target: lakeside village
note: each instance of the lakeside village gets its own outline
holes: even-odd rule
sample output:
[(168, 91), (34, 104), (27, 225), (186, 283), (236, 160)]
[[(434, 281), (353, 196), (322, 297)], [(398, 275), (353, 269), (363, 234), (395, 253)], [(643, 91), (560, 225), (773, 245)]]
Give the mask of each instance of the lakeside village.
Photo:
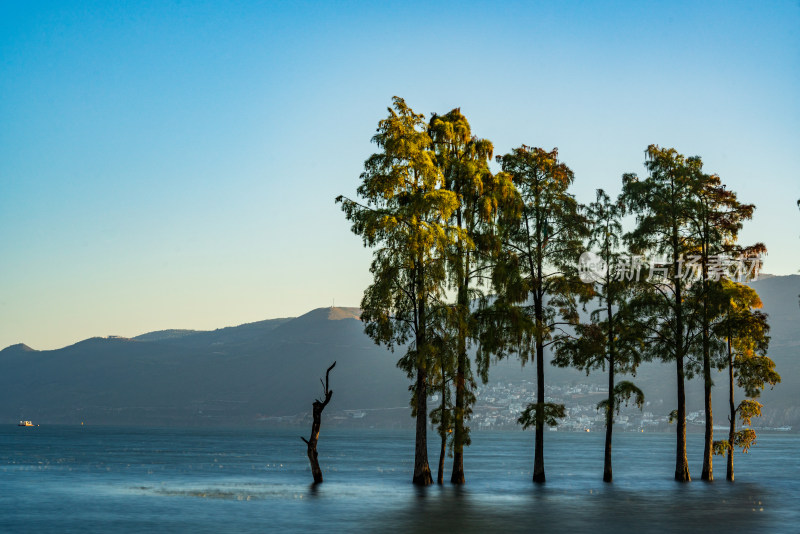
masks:
[[(517, 420), (527, 404), (535, 395), (536, 387), (533, 382), (523, 380), (516, 383), (499, 382), (477, 386), (475, 392), (476, 399), (470, 423), (471, 428), (477, 431), (486, 430), (521, 430)], [(546, 427), (549, 431), (572, 432), (605, 432), (605, 414), (597, 409), (597, 404), (608, 396), (607, 386), (583, 383), (569, 385), (545, 385), (546, 401), (565, 405), (565, 415), (556, 427)], [(406, 405), (390, 408), (372, 408), (333, 410), (326, 418), (326, 426), (335, 427), (387, 428), (413, 428), (414, 420), (409, 417), (409, 409)], [(662, 399), (651, 402), (646, 401), (642, 411), (632, 403), (622, 406), (620, 412), (614, 419), (614, 430), (628, 432), (674, 432), (674, 425), (669, 423), (667, 405)], [(288, 416), (262, 416), (257, 419), (262, 423), (280, 426), (303, 426), (311, 423), (311, 416), (309, 411)], [(687, 432), (703, 432), (705, 420), (703, 411), (689, 411), (687, 415)], [(755, 430), (787, 432), (793, 429), (789, 426), (775, 428), (753, 426)], [(435, 393), (428, 398), (428, 409), (438, 406), (439, 396)], [(715, 425), (715, 430), (727, 430), (728, 426)]]
[[(500, 429), (504, 430), (519, 429), (518, 418), (531, 398), (535, 397), (535, 384), (527, 380), (520, 383), (498, 383), (476, 387), (476, 402), (473, 408), (472, 423), (474, 428), (482, 430)], [(547, 427), (550, 431), (605, 432), (605, 413), (597, 408), (597, 404), (608, 396), (608, 386), (581, 383), (572, 385), (555, 386), (545, 385), (545, 394), (548, 402), (564, 404), (566, 417), (560, 420), (557, 427)], [(614, 430), (633, 432), (667, 432), (672, 430), (663, 399), (652, 403), (647, 400), (641, 410), (632, 403), (622, 406), (620, 412), (614, 416)], [(687, 412), (687, 432), (704, 431), (705, 419), (703, 411)], [(785, 432), (793, 430), (788, 426), (775, 428), (752, 426), (757, 430), (780, 431)], [(714, 425), (717, 430), (727, 430), (727, 426)]]
[[(527, 380), (516, 383), (496, 383), (478, 386), (475, 391), (476, 399), (470, 424), (474, 430), (521, 430), (517, 420), (528, 402), (535, 396), (535, 384)], [(547, 401), (565, 404), (566, 417), (560, 420), (558, 427), (548, 427), (549, 431), (602, 432), (605, 427), (605, 415), (597, 409), (597, 403), (607, 397), (607, 387), (581, 383), (564, 386), (545, 386)], [(401, 406), (393, 408), (370, 408), (333, 411), (326, 422), (333, 427), (341, 426), (352, 427), (413, 427), (413, 419), (408, 417), (408, 407)], [(633, 405), (623, 406), (619, 415), (615, 415), (615, 429), (620, 431), (641, 432), (664, 432), (670, 430), (666, 408), (662, 406), (653, 406), (647, 401), (642, 411)], [(310, 424), (310, 414), (302, 413), (289, 416), (259, 418), (261, 422), (283, 426), (290, 426)], [(689, 428), (696, 425), (699, 430), (704, 423), (703, 412), (692, 412), (686, 415)], [(432, 410), (439, 401), (439, 396), (434, 394), (429, 398), (428, 407)]]
[[(527, 404), (535, 395), (535, 384), (527, 380), (516, 383), (496, 383), (478, 386), (475, 393), (476, 399), (470, 424), (474, 430), (521, 430), (517, 420)], [(555, 386), (545, 385), (546, 401), (564, 404), (566, 417), (560, 420), (557, 427), (546, 427), (549, 431), (572, 432), (605, 432), (605, 414), (597, 409), (597, 403), (607, 397), (608, 389), (602, 385), (580, 383), (571, 385)], [(614, 430), (629, 432), (668, 432), (674, 430), (668, 419), (668, 411), (663, 400), (652, 402), (647, 401), (641, 410), (632, 403), (622, 407), (614, 422)], [(330, 426), (393, 427), (411, 427), (414, 419), (408, 418), (408, 407), (347, 410), (331, 414), (329, 421)], [(703, 432), (705, 420), (703, 411), (687, 412), (687, 432)], [(301, 414), (291, 417), (269, 418), (273, 423), (279, 421), (285, 424), (304, 424), (310, 422), (310, 415)], [(791, 431), (791, 427), (770, 428), (754, 426), (755, 430)], [(433, 409), (439, 401), (439, 396), (435, 394), (429, 398), (428, 407)], [(728, 426), (722, 427), (715, 424), (715, 429), (726, 430)]]
[[(529, 400), (535, 396), (535, 383), (524, 381), (518, 384), (508, 383), (497, 383), (478, 387), (476, 393), (476, 403), (473, 409), (472, 422), (475, 429), (520, 429), (517, 420)], [(550, 431), (601, 432), (605, 430), (605, 414), (597, 409), (597, 403), (606, 398), (608, 393), (608, 387), (592, 384), (577, 384), (558, 386), (545, 385), (545, 394), (548, 402), (564, 404), (566, 417), (560, 420), (557, 427), (547, 427)], [(663, 432), (669, 429), (668, 415), (656, 415), (647, 409), (652, 407), (650, 402), (646, 402), (643, 410), (639, 410), (635, 405), (623, 406), (619, 415), (615, 415), (615, 429), (634, 432)], [(703, 424), (704, 420), (702, 412), (693, 412), (687, 415), (687, 423)]]

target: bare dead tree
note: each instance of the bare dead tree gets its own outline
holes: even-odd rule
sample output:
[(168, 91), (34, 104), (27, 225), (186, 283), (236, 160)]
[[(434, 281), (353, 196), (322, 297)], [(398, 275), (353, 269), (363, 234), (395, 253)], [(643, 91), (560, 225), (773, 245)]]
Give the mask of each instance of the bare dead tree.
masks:
[(322, 472), (320, 468), (318, 460), (317, 445), (321, 423), (321, 415), (324, 409), (331, 399), (333, 391), (329, 389), (329, 373), (335, 367), (336, 363), (335, 361), (327, 370), (324, 384), (320, 378), (323, 387), (324, 401), (319, 399), (315, 400), (312, 406), (313, 420), (310, 439), (300, 438), (307, 444), (307, 452), (315, 484), (323, 482)]

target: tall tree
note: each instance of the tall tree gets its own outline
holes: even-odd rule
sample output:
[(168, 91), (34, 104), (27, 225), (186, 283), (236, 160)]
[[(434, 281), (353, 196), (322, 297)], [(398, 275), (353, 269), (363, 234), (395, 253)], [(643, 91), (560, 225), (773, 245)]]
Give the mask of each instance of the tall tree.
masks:
[[(455, 292), (456, 304), (449, 308), (449, 325), (454, 334), (456, 358), (454, 383), (455, 387), (455, 403), (453, 407), (453, 463), (451, 483), (462, 485), (465, 481), (463, 462), (464, 447), (470, 444), (468, 421), (472, 412), (475, 382), (467, 350), (479, 341), (479, 323), (476, 319), (473, 302), (486, 300), (482, 289), (490, 280), (492, 260), (500, 246), (496, 226), (500, 210), (513, 209), (516, 198), (513, 184), (508, 176), (502, 173), (493, 174), (488, 167), (494, 149), (491, 142), (473, 135), (466, 117), (457, 108), (444, 115), (432, 115), (429, 128), (437, 163), (443, 174), (446, 188), (456, 195), (459, 203), (450, 222), (461, 230), (448, 256), (450, 286)], [(484, 371), (481, 378), (487, 379)]]
[[(775, 364), (766, 354), (769, 342), (767, 316), (758, 310), (763, 305), (756, 292), (748, 286), (725, 279), (718, 295), (718, 312), (721, 319), (715, 324), (716, 334), (726, 341), (726, 358), (720, 369), (727, 369), (728, 373), (730, 421), (728, 439), (713, 442), (714, 453), (727, 456), (727, 467), (726, 480), (734, 481), (733, 457), (735, 448), (739, 447), (746, 453), (755, 442), (756, 434), (751, 427), (736, 431), (736, 417), (739, 417), (743, 424), (750, 425), (752, 417), (760, 416), (762, 406), (756, 399), (767, 384), (773, 386), (780, 382), (780, 375), (774, 370)], [(734, 398), (734, 380), (748, 398), (736, 405)]]
[(575, 178), (568, 166), (558, 160), (557, 148), (549, 151), (524, 145), (498, 158), (504, 172), (511, 176), (519, 196), (520, 216), (503, 218), (503, 252), (493, 274), (497, 295), (493, 325), (486, 338), (500, 355), (515, 351), (523, 363), (535, 358), (537, 381), (536, 401), (528, 405), (518, 420), (526, 428), (535, 426), (535, 444), (533, 482), (545, 483), (543, 445), (545, 424), (555, 425), (557, 418), (564, 416), (564, 405), (545, 402), (544, 359), (545, 348), (563, 341), (570, 333), (564, 326), (578, 323), (577, 296), (588, 289), (578, 278), (577, 263), (583, 247), (582, 239), (589, 234), (586, 221), (575, 198), (567, 191)]
[(380, 121), (373, 140), (381, 150), (367, 159), (358, 192), (363, 203), (340, 196), (336, 198), (352, 225), (352, 231), (363, 238), (366, 247), (375, 247), (371, 268), (373, 283), (366, 289), (361, 305), (365, 331), (375, 342), (392, 348), (411, 342), (398, 364), (412, 379), (412, 415), (416, 417), (415, 457), (413, 483), (428, 486), (432, 481), (427, 452), (427, 400), (432, 348), (429, 332), (431, 325), (430, 309), (442, 301), (446, 288), (446, 253), (460, 235), (459, 229), (448, 224), (458, 204), (456, 194), (445, 189), (443, 176), (436, 164), (424, 116), (415, 113), (400, 97), (394, 97), (388, 117)]
[(597, 406), (605, 411), (606, 427), (603, 480), (608, 483), (613, 481), (612, 462), (612, 438), (614, 414), (619, 412), (622, 403), (627, 403), (633, 397), (635, 404), (641, 408), (644, 401), (644, 393), (630, 381), (614, 381), (617, 374), (634, 373), (641, 361), (644, 335), (640, 324), (634, 318), (625, 298), (628, 292), (626, 274), (614, 268), (621, 263), (619, 250), (622, 231), (621, 218), (624, 214), (624, 207), (621, 202), (612, 202), (610, 198), (602, 189), (597, 189), (596, 201), (587, 206), (587, 216), (592, 227), (588, 245), (597, 253), (590, 250), (581, 255), (582, 281), (593, 284), (595, 289), (592, 302), (598, 305), (590, 314), (590, 322), (575, 325), (575, 337), (567, 339), (558, 346), (553, 364), (561, 367), (572, 366), (588, 372), (597, 369), (608, 369), (608, 397)]
[(712, 292), (719, 283), (720, 272), (709, 272), (720, 265), (719, 259), (735, 249), (737, 236), (744, 220), (751, 219), (755, 207), (751, 204), (743, 204), (738, 201), (736, 193), (725, 188), (718, 175), (703, 173), (701, 158), (695, 157), (687, 159), (687, 165), (694, 188), (694, 208), (691, 219), (696, 241), (695, 253), (685, 258), (683, 267), (686, 274), (697, 279), (689, 281), (694, 304), (700, 318), (700, 341), (698, 350), (704, 386), (705, 427), (702, 480), (713, 480), (713, 463), (712, 357), (712, 345), (710, 301)]
[[(645, 165), (650, 175), (641, 180), (636, 174), (624, 174), (622, 197), (628, 210), (636, 215), (636, 228), (624, 236), (632, 252), (639, 254), (654, 254), (664, 258), (660, 261), (651, 263), (650, 277), (639, 284), (637, 294), (631, 302), (647, 329), (651, 342), (646, 345), (645, 357), (675, 362), (677, 385), (677, 408), (675, 412), (677, 420), (675, 481), (691, 481), (686, 450), (686, 408), (685, 391), (686, 361), (694, 334), (692, 323), (685, 301), (687, 284), (683, 278), (681, 268), (683, 259), (695, 249), (696, 241), (691, 224), (695, 209), (693, 176), (686, 159), (674, 149), (665, 149), (655, 145), (647, 147)], [(665, 276), (654, 276), (658, 271)]]

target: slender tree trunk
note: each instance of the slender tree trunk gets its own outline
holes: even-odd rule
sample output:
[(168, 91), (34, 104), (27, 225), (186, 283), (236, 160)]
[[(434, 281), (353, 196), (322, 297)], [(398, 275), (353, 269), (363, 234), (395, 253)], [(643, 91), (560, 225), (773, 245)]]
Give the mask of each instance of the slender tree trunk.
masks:
[(686, 412), (685, 393), (684, 376), (683, 357), (679, 356), (676, 360), (677, 374), (677, 378), (678, 382), (677, 387), (678, 407), (677, 414), (677, 429), (676, 462), (675, 481), (686, 482), (691, 481), (688, 465), (686, 443)]
[[(415, 462), (412, 483), (419, 485), (429, 485), (433, 482), (428, 461), (427, 444), (427, 419), (428, 415), (427, 406), (427, 353), (417, 354), (416, 413)], [(426, 326), (426, 311), (424, 299), (420, 299), (418, 303), (418, 322), (416, 344), (418, 351), (427, 351)], [(424, 288), (420, 287), (420, 295), (424, 294)], [(421, 272), (419, 279), (423, 279)]]
[(422, 366), (418, 367), (416, 390), (416, 423), (415, 456), (414, 473), (412, 483), (419, 485), (429, 485), (433, 483), (428, 461), (427, 446), (427, 372)]
[(733, 464), (734, 448), (733, 446), (736, 429), (736, 421), (735, 423), (736, 409), (734, 399), (734, 361), (731, 346), (730, 335), (728, 341), (729, 385), (729, 400), (730, 418), (729, 440), (728, 439), (729, 446), (727, 460), (726, 480), (730, 481), (734, 481), (734, 468)]
[[(455, 417), (455, 423), (453, 447), (453, 468), (451, 476), (451, 483), (456, 484), (465, 484), (465, 479), (463, 465), (463, 427), (459, 420), (463, 417), (463, 394), (462, 392), (461, 406), (456, 406)], [(463, 375), (457, 373), (457, 383), (464, 379)], [(459, 400), (459, 392), (457, 389), (456, 396), (457, 404)]]
[(441, 444), (439, 460), (437, 478), (437, 484), (442, 485), (443, 481), (444, 468), (446, 449), (446, 434), (441, 435)]
[(710, 340), (708, 306), (707, 256), (708, 258), (707, 247), (705, 247), (702, 260), (703, 278), (702, 282), (703, 314), (702, 321), (703, 337), (702, 342), (703, 358), (704, 397), (705, 419), (704, 454), (701, 480), (713, 481), (713, 420), (711, 391), (713, 384), (710, 361)]
[[(543, 301), (544, 296), (542, 256), (544, 248), (542, 237), (541, 221), (537, 219), (536, 228), (536, 245), (538, 252), (536, 259), (536, 270), (531, 273), (535, 277), (534, 292), (534, 301), (536, 330), (535, 334), (536, 350), (537, 382), (537, 401), (538, 405), (535, 432), (535, 446), (533, 483), (542, 483), (546, 481), (544, 464), (543, 449), (544, 423), (544, 404), (545, 400), (544, 381), (544, 366), (543, 327), (544, 322)], [(546, 229), (546, 217), (544, 224)]]
[(444, 365), (442, 365), (442, 381), (441, 392), (442, 398), (440, 406), (441, 414), (440, 424), (441, 430), (441, 444), (437, 476), (437, 484), (443, 484), (444, 465), (445, 461), (447, 434), (449, 429), (445, 426), (445, 420), (447, 407), (446, 403), (447, 383), (444, 376)]
[(453, 465), (451, 479), (451, 484), (464, 484), (465, 480), (463, 464), (464, 434), (464, 405), (465, 397), (464, 393), (465, 383), (465, 376), (464, 369), (462, 365), (462, 356), (459, 352), (456, 379), (456, 404), (454, 412)]
[(673, 227), (672, 243), (673, 247), (673, 271), (675, 291), (676, 335), (676, 347), (677, 395), (677, 404), (676, 460), (675, 481), (686, 482), (691, 480), (688, 465), (686, 443), (686, 415), (684, 355), (685, 351), (684, 340), (684, 322), (682, 304), (682, 290), (681, 281), (678, 275), (678, 263), (679, 247), (677, 227)]
[(614, 395), (613, 391), (614, 385), (614, 358), (611, 354), (610, 359), (609, 378), (608, 385), (609, 389), (606, 419), (605, 453), (604, 460), (604, 467), (603, 482), (612, 482), (613, 478), (612, 471), (612, 437), (613, 425)]
[(535, 432), (535, 450), (534, 463), (533, 482), (542, 483), (546, 481), (544, 465), (543, 450), (544, 423), (542, 415), (544, 404), (544, 366), (543, 362), (544, 356), (543, 346), (537, 343), (537, 402), (539, 406), (537, 413), (537, 418)]
[[(704, 388), (705, 426), (703, 467), (700, 480), (713, 481), (713, 462), (712, 458), (713, 452), (713, 421), (711, 392), (713, 383), (711, 378), (710, 359), (708, 354), (704, 354), (703, 360)], [(706, 339), (703, 344), (707, 343)]]
[[(457, 298), (459, 314), (456, 380), (456, 398), (454, 416), (453, 463), (451, 478), (451, 484), (464, 484), (465, 480), (463, 464), (463, 453), (465, 438), (465, 424), (464, 419), (466, 394), (466, 368), (468, 364), (466, 345), (466, 319), (465, 315), (469, 314), (468, 285), (468, 275), (464, 274), (462, 285), (459, 289)], [(462, 274), (464, 265), (462, 261), (461, 266)]]
[(608, 338), (609, 346), (609, 358), (608, 401), (606, 417), (606, 433), (605, 440), (604, 471), (603, 478), (604, 482), (612, 482), (613, 478), (612, 469), (612, 446), (613, 416), (615, 405), (614, 389), (615, 383), (615, 360), (613, 328), (613, 316), (610, 299), (607, 299), (607, 311), (609, 323), (609, 334)]

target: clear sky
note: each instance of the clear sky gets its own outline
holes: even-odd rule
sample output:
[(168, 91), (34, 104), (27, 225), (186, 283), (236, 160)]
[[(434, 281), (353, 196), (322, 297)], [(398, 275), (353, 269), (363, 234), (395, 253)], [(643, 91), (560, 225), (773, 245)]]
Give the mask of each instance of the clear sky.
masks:
[(165, 328), (208, 329), (277, 317), (294, 316), (328, 305), (357, 306), (369, 281), (369, 256), (333, 201), (338, 194), (354, 195), (365, 158), (376, 148), (369, 142), (393, 95), (402, 96), (418, 113), (445, 112), (460, 106), (477, 135), (493, 140), (497, 154), (523, 144), (553, 148), (576, 173), (575, 193), (581, 202), (591, 201), (598, 186), (617, 194), (623, 172), (643, 173), (644, 150), (650, 142), (702, 157), (707, 171), (716, 172), (743, 201), (757, 204), (756, 215), (741, 234), (742, 242), (764, 241), (770, 249), (764, 270), (777, 274), (795, 274), (800, 268), (800, 22), (799, 2), (518, 2), (186, 2), (31, 2), (0, 1), (0, 348), (20, 341), (38, 349), (59, 348), (90, 336), (133, 335)]

